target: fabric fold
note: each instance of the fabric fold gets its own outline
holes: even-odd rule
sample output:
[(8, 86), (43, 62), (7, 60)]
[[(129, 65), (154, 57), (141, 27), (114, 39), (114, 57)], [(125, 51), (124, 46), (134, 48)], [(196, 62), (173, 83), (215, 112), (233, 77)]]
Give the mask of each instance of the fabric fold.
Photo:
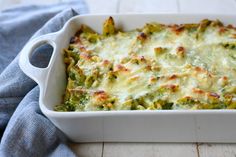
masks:
[[(82, 14), (87, 12), (86, 4), (82, 1), (79, 0), (68, 3), (46, 6), (35, 6), (11, 9), (1, 12), (0, 13), (0, 129), (3, 134), (1, 139), (0, 152), (0, 157), (11, 156), (23, 157), (32, 156), (75, 156), (66, 143), (67, 141), (66, 137), (43, 115), (39, 108), (38, 99), (39, 93), (39, 89), (36, 83), (24, 74), (20, 69), (18, 64), (19, 58), (18, 54), (23, 47), (30, 38), (34, 38), (44, 34), (59, 31), (70, 18), (78, 14)], [(36, 53), (43, 54), (51, 50), (47, 47), (42, 49), (38, 49)], [(43, 60), (43, 56), (38, 55), (38, 64), (46, 64)], [(73, 9), (69, 8), (73, 6)], [(12, 33), (16, 33), (13, 36)]]

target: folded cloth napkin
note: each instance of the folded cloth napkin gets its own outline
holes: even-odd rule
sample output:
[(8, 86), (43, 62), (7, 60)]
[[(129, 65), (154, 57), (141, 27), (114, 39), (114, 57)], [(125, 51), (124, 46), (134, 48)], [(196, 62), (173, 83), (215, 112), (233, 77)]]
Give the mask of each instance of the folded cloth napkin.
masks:
[[(61, 4), (45, 6), (29, 6), (11, 9), (0, 12), (0, 133), (1, 140), (0, 147), (0, 157), (18, 157), (57, 156), (75, 156), (74, 154), (66, 144), (67, 141), (63, 134), (43, 115), (39, 108), (38, 100), (39, 90), (38, 86), (20, 70), (18, 63), (18, 54), (22, 48), (31, 37), (34, 38), (41, 35), (60, 30), (66, 21), (75, 15), (87, 12), (87, 8), (84, 2), (80, 0)], [(37, 57), (37, 65), (45, 66), (45, 56), (52, 48), (45, 46), (38, 49), (36, 53), (45, 54)], [(72, 7), (73, 5), (73, 9), (67, 9)]]

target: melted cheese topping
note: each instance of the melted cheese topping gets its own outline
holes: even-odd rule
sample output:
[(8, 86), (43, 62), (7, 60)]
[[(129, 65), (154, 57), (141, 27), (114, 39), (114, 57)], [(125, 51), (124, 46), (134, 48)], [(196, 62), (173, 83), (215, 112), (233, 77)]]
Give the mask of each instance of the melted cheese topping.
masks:
[[(65, 62), (67, 65), (68, 83), (63, 105), (59, 105), (56, 110), (71, 111), (112, 110), (169, 109), (219, 109), (236, 108), (236, 31), (234, 27), (230, 26), (224, 26), (218, 21), (212, 21), (204, 20), (198, 24), (169, 25), (155, 24), (147, 24), (141, 29), (134, 30), (127, 32), (114, 32), (113, 25), (105, 25), (106, 34), (100, 35), (90, 30), (82, 28), (73, 39), (69, 48), (65, 54)], [(109, 34), (108, 28), (113, 31)]]

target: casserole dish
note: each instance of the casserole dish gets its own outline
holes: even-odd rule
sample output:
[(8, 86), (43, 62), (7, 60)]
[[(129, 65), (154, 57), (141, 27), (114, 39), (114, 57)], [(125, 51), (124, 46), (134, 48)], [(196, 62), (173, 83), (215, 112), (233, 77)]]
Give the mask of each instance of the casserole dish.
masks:
[[(110, 16), (112, 16), (116, 22), (118, 27), (125, 31), (139, 27), (141, 27), (146, 23), (154, 21), (167, 24), (194, 23), (206, 18), (214, 20), (218, 19), (224, 23), (236, 25), (234, 21), (235, 16), (225, 15), (201, 15), (167, 14), (128, 14), (130, 15), (90, 15), (76, 16), (67, 22), (61, 31), (36, 38), (29, 42), (22, 50), (19, 63), (22, 70), (39, 84), (40, 90), (40, 97), (39, 101), (40, 107), (43, 113), (61, 130), (73, 141), (78, 142), (97, 142), (101, 141), (128, 142), (234, 142), (236, 138), (235, 132), (236, 128), (233, 123), (236, 119), (235, 110), (169, 110), (153, 111), (149, 110), (141, 111), (102, 111), (72, 112), (56, 112), (53, 109), (56, 104), (60, 104), (62, 96), (66, 87), (66, 79), (65, 66), (63, 60), (63, 49), (68, 47), (70, 39), (76, 32), (79, 28), (81, 24), (85, 24), (89, 26), (97, 32), (101, 32), (102, 28), (102, 23)], [(44, 43), (52, 45), (54, 49), (51, 59), (47, 68), (38, 68), (31, 65), (29, 59), (33, 50)]]

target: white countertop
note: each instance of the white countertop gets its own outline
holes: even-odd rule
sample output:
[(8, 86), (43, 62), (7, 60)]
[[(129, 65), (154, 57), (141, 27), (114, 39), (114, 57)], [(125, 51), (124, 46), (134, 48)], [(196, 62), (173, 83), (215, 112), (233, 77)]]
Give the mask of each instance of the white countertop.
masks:
[[(79, 157), (147, 157), (236, 157), (236, 144), (228, 144), (186, 143), (119, 143), (92, 143), (82, 144), (70, 143), (71, 147)], [(236, 14), (236, 0), (85, 0), (89, 7), (91, 13), (121, 13), (142, 12), (157, 13), (161, 12), (182, 13), (205, 13), (232, 14)], [(59, 2), (67, 0), (42, 0), (38, 1), (28, 0), (0, 0), (0, 10), (16, 5), (37, 4), (50, 4)]]

